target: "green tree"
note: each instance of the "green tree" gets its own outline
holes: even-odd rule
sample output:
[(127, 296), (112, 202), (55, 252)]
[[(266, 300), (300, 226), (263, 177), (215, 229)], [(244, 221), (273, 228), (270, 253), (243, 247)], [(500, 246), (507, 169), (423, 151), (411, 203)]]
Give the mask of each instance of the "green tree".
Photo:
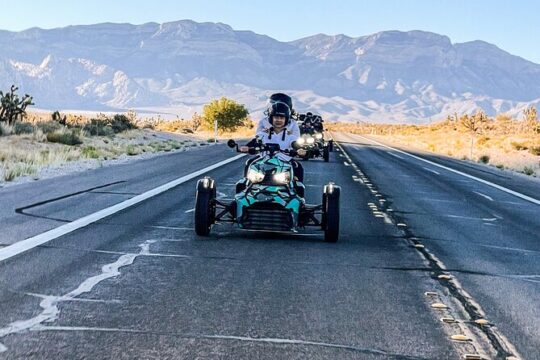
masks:
[(203, 107), (203, 119), (205, 127), (209, 129), (214, 129), (214, 122), (217, 120), (219, 131), (234, 131), (238, 128), (243, 126), (247, 119), (249, 113), (245, 106), (225, 97), (223, 97), (218, 100), (214, 100)]

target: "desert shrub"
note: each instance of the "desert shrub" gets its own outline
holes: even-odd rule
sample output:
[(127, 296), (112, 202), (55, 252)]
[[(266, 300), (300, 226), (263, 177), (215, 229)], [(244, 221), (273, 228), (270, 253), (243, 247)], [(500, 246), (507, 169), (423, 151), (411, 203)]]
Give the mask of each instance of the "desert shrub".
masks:
[(532, 167), (525, 166), (522, 172), (527, 175), (529, 175), (529, 176), (534, 174), (534, 171)]
[(525, 144), (516, 142), (511, 142), (511, 146), (516, 150), (527, 150), (528, 148)]
[(529, 150), (530, 153), (537, 156), (540, 156), (540, 146), (532, 146), (534, 147), (530, 147)]
[(177, 119), (175, 120), (167, 121), (163, 121), (159, 123), (154, 127), (157, 129), (163, 131), (172, 132), (176, 132), (187, 126), (187, 121), (181, 119)]
[(182, 141), (178, 142), (180, 141), (172, 141), (171, 144), (172, 147), (177, 150), (177, 149), (181, 149), (183, 147), (183, 143)]
[(59, 130), (46, 134), (47, 141), (54, 143), (60, 143), (66, 145), (70, 145), (70, 146), (82, 144), (82, 142), (76, 130)]
[(50, 133), (55, 132), (63, 128), (64, 127), (57, 122), (55, 121), (45, 121), (43, 122), (39, 122), (36, 124), (36, 128), (40, 130), (45, 134), (49, 134)]
[(115, 133), (118, 133), (123, 132), (127, 130), (136, 129), (137, 127), (133, 121), (127, 116), (123, 114), (115, 114), (112, 119), (108, 119), (110, 125)]
[(97, 118), (93, 118), (83, 126), (83, 130), (92, 136), (109, 136), (129, 130), (137, 128), (136, 124), (127, 116), (123, 114), (115, 114), (112, 118), (103, 116)]
[(143, 122), (142, 125), (140, 125), (138, 126), (143, 128), (141, 129), (151, 129), (151, 130), (155, 129), (155, 124), (148, 122)]
[(132, 156), (140, 154), (140, 152), (138, 148), (131, 144), (126, 147), (126, 154), (130, 156)]
[(84, 125), (82, 129), (87, 133), (92, 136), (111, 136), (115, 134), (114, 129), (110, 125), (108, 119), (100, 119), (92, 118), (88, 123)]
[(479, 157), (479, 162), (486, 164), (489, 163), (490, 159), (490, 156), (488, 155), (483, 155)]
[(31, 164), (25, 163), (17, 163), (11, 164), (3, 167), (3, 179), (7, 182), (12, 181), (16, 178), (22, 176), (31, 175), (35, 175), (37, 171), (35, 167)]
[(13, 125), (13, 133), (17, 135), (24, 134), (30, 134), (34, 132), (35, 130), (33, 124), (26, 122), (16, 121)]
[(489, 137), (485, 136), (481, 136), (477, 141), (477, 145), (481, 146), (486, 144), (490, 139)]
[(82, 148), (81, 153), (84, 156), (88, 158), (96, 159), (100, 157), (99, 152), (94, 146), (86, 146)]

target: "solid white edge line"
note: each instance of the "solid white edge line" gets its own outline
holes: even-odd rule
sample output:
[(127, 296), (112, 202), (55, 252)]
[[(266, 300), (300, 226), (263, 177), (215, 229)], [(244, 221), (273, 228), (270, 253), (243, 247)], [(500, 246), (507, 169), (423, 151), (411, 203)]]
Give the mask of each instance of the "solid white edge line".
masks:
[(69, 223), (50, 230), (40, 234), (18, 242), (8, 246), (0, 250), (0, 262), (6, 260), (38, 246), (91, 224), (111, 215), (158, 195), (207, 172), (215, 169), (227, 164), (235, 161), (240, 158), (245, 156), (245, 154), (240, 154), (231, 158), (222, 161), (174, 180), (129, 199), (120, 203), (98, 211)]
[(482, 179), (462, 172), (454, 169), (414, 155), (409, 153), (386, 145), (360, 135), (354, 134), (363, 139), (371, 142), (381, 146), (395, 151), (432, 165), (449, 171), (460, 175), (479, 182), (497, 189), (512, 195), (540, 206), (540, 200), (528, 196), (507, 188)]

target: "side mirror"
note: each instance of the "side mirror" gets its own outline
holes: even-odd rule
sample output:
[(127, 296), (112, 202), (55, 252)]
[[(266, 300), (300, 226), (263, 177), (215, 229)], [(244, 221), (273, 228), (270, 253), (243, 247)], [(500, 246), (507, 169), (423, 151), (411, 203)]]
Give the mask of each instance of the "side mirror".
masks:
[(232, 139), (230, 139), (229, 141), (228, 139), (227, 146), (231, 148), (235, 148), (237, 146), (236, 142)]

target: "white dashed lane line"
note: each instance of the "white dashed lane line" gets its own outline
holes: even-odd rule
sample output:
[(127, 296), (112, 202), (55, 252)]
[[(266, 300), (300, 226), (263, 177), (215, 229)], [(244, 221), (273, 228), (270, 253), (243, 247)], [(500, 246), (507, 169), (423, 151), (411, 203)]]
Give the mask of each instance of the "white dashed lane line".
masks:
[(491, 201), (494, 201), (492, 197), (489, 196), (479, 192), (475, 191), (472, 191), (475, 193)]
[(426, 167), (424, 167), (422, 168), (437, 175), (440, 175), (440, 173), (436, 171)]
[(393, 153), (394, 152), (388, 152), (388, 154), (397, 158), (404, 160), (404, 158), (398, 155)]

